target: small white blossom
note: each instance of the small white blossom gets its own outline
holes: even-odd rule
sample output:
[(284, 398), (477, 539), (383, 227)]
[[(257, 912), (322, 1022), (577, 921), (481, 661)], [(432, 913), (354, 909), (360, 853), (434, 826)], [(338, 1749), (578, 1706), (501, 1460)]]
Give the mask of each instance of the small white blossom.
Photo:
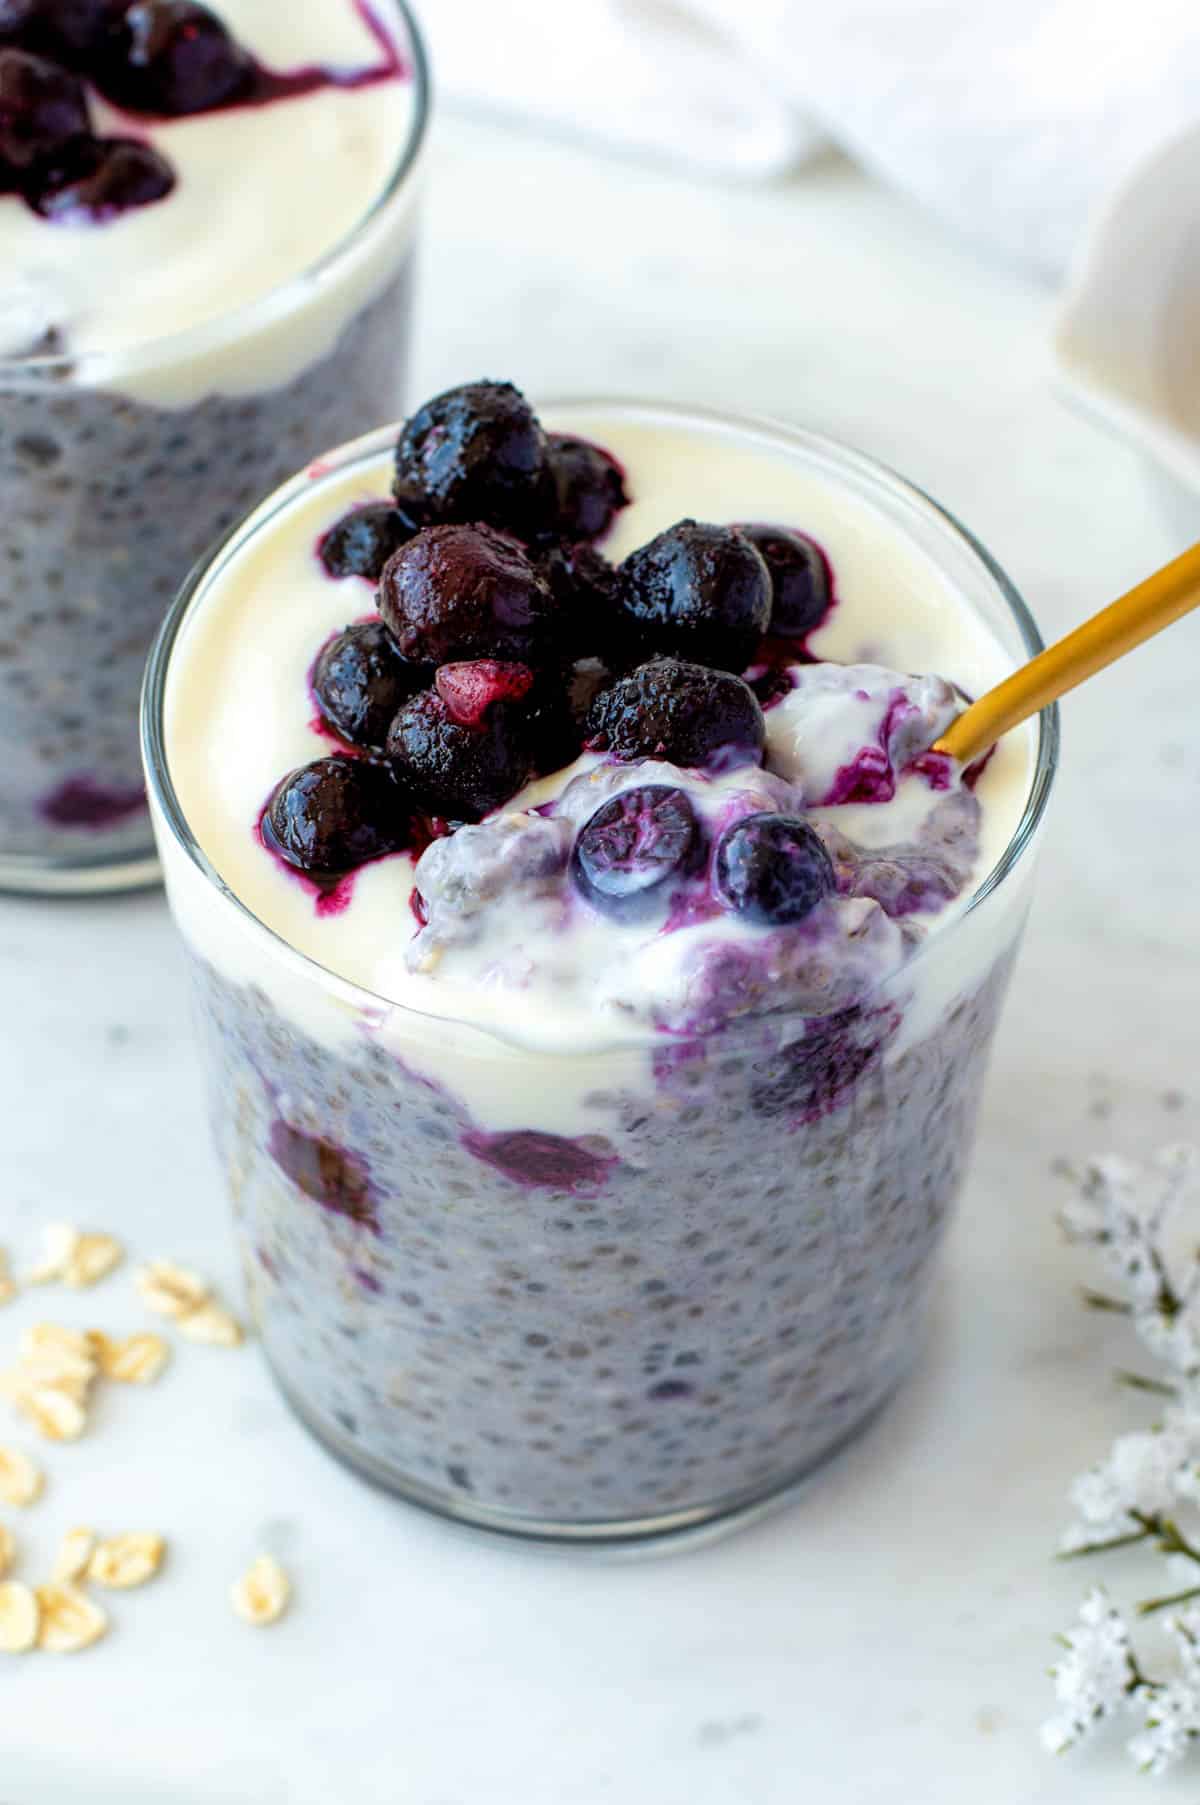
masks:
[(1196, 1471), (1196, 1462), (1200, 1454), (1200, 1421), (1172, 1411), (1161, 1429), (1122, 1436), (1115, 1441), (1107, 1459), (1078, 1477), (1071, 1486), (1070, 1497), (1078, 1518), (1064, 1536), (1064, 1552), (1074, 1552), (1090, 1543), (1102, 1543), (1138, 1531), (1137, 1517), (1169, 1516), (1178, 1508)]
[(1135, 1682), (1128, 1627), (1102, 1587), (1095, 1587), (1085, 1596), (1077, 1625), (1065, 1635), (1066, 1652), (1051, 1670), (1061, 1711), (1042, 1727), (1042, 1741), (1051, 1752), (1061, 1752), (1075, 1743), (1127, 1701)]
[(1156, 1776), (1164, 1774), (1187, 1754), (1193, 1741), (1200, 1736), (1200, 1687), (1177, 1680), (1148, 1693), (1146, 1728), (1127, 1743), (1129, 1755), (1143, 1772)]

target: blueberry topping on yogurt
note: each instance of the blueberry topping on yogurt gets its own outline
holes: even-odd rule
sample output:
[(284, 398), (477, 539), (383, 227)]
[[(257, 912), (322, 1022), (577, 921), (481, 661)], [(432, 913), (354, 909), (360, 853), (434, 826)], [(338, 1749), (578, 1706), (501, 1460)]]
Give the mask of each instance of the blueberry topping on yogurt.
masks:
[(549, 465), (556, 497), (555, 528), (559, 536), (569, 541), (589, 541), (598, 538), (608, 529), (616, 515), (628, 502), (623, 472), (617, 460), (602, 448), (580, 438), (561, 434), (550, 434), (547, 441)]
[(397, 445), (395, 492), (399, 503), (415, 517), (444, 524), (482, 522), (522, 532), (536, 528), (547, 513), (553, 493), (545, 436), (534, 412), (522, 394), (510, 383), (478, 382), (447, 391), (424, 405), (407, 423)]
[(427, 681), (424, 670), (404, 662), (382, 622), (377, 620), (350, 625), (324, 645), (313, 668), (311, 687), (322, 718), (339, 737), (355, 747), (382, 752), (391, 724), (401, 704)]
[(61, 153), (76, 140), (88, 137), (89, 121), (86, 99), (81, 83), (73, 74), (53, 63), (13, 48), (0, 51), (0, 162), (20, 176), (33, 170), (40, 163)]
[(407, 843), (410, 824), (402, 793), (392, 772), (381, 764), (336, 756), (320, 759), (289, 774), (276, 789), (261, 819), (260, 830), (264, 841), (283, 861), (311, 877), (340, 876), (371, 860), (399, 849)]
[(586, 721), (591, 744), (625, 761), (648, 757), (661, 758), (680, 766), (700, 769), (717, 763), (724, 768), (761, 759), (766, 733), (763, 711), (749, 686), (736, 675), (673, 658), (662, 657), (649, 661), (596, 696)]
[(487, 657), (538, 663), (553, 651), (560, 635), (559, 604), (547, 580), (521, 545), (490, 526), (478, 524), (438, 526), (422, 530), (397, 551), (384, 568), (378, 595), (379, 612), (402, 655), (411, 662), (435, 665)]
[(819, 546), (800, 532), (768, 525), (751, 524), (740, 527), (741, 534), (758, 550), (766, 565), (771, 579), (771, 606), (769, 630), (773, 635), (800, 638), (815, 630), (826, 618), (831, 604), (832, 594), (828, 562)]
[(602, 912), (630, 918), (660, 903), (668, 886), (686, 874), (694, 864), (701, 844), (700, 829), (688, 795), (663, 784), (626, 789), (601, 806), (579, 832), (572, 860), (572, 876), (583, 897)]
[(387, 756), (428, 815), (444, 820), (474, 822), (509, 800), (531, 776), (534, 762), (527, 727), (511, 703), (496, 701), (476, 724), (466, 724), (455, 717), (437, 689), (421, 691), (402, 706), (392, 722), (387, 741)]
[(101, 75), (101, 84), (107, 95), (119, 105), (147, 114), (186, 117), (221, 106), (244, 94), (253, 82), (254, 66), (215, 12), (190, 0), (139, 0), (127, 7), (113, 31)]
[(111, 0), (0, 0), (0, 44), (13, 45), (37, 55), (74, 67), (80, 66), (91, 54), (99, 49), (112, 25), (114, 8)]
[(61, 162), (50, 167), (28, 197), (36, 213), (60, 223), (103, 223), (126, 211), (164, 199), (175, 186), (175, 175), (169, 163), (150, 145), (131, 139), (91, 140), (82, 140)]
[(741, 672), (750, 663), (770, 623), (772, 590), (768, 568), (756, 547), (736, 529), (687, 519), (676, 524), (627, 557), (620, 568), (620, 604), (633, 643), (728, 671)]
[(769, 927), (792, 925), (803, 920), (836, 889), (833, 864), (819, 835), (807, 821), (779, 814), (755, 814), (733, 825), (722, 837), (716, 849), (713, 879), (717, 895), (726, 906), (750, 922)]
[(394, 507), (386, 503), (371, 503), (354, 509), (340, 519), (319, 541), (318, 554), (327, 574), (337, 579), (356, 576), (378, 581), (388, 560), (412, 535), (412, 530)]

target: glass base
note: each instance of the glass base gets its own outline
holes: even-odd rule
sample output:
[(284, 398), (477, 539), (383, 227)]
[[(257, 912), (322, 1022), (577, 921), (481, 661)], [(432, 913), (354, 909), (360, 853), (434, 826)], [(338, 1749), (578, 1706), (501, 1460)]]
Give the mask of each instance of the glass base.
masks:
[(0, 855), (0, 892), (62, 898), (109, 895), (161, 884), (161, 870), (148, 829), (144, 844), (117, 852), (111, 849), (88, 856), (74, 851), (51, 854)]
[(634, 1556), (675, 1553), (711, 1542), (783, 1511), (796, 1501), (820, 1470), (871, 1428), (883, 1414), (905, 1382), (906, 1372), (857, 1422), (797, 1470), (709, 1503), (649, 1518), (568, 1522), (540, 1519), (482, 1505), (401, 1476), (354, 1445), (344, 1434), (313, 1414), (284, 1381), (268, 1359), (268, 1366), (286, 1404), (302, 1425), (327, 1452), (373, 1486), (460, 1528), (561, 1552)]

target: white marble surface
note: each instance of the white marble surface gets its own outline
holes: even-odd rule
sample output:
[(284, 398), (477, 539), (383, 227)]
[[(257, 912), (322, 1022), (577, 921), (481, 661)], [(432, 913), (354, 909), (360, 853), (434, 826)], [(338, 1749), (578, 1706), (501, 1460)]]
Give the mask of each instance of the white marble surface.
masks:
[[(560, 1559), (476, 1541), (372, 1494), (329, 1462), (286, 1418), (255, 1356), (185, 1348), (158, 1389), (108, 1396), (85, 1442), (48, 1451), (49, 1492), (17, 1525), (33, 1573), (72, 1523), (162, 1528), (173, 1540), (169, 1574), (114, 1604), (116, 1634), (88, 1656), (7, 1661), (0, 1672), (0, 1800), (5, 1805), (325, 1805), (336, 1799), (375, 1805), (777, 1805), (850, 1799), (857, 1805), (1115, 1805), (1138, 1794), (1118, 1749), (1053, 1763), (1037, 1747), (1053, 1633), (1071, 1614), (1085, 1577), (1048, 1560), (1067, 1480), (1136, 1409), (1107, 1380), (1122, 1332), (1072, 1299), (1080, 1259), (1057, 1245), (1053, 1158), (1111, 1143), (1131, 1152), (1200, 1126), (1195, 1054), (1200, 985), (1194, 942), (1200, 737), (1195, 724), (1200, 620), (1193, 620), (1067, 705), (1067, 756), (1033, 927), (997, 1051), (969, 1193), (944, 1263), (933, 1333), (917, 1379), (883, 1422), (780, 1517), (721, 1545), (651, 1564)], [(1134, 455), (1069, 414), (1049, 395), (1044, 344), (1050, 297), (992, 266), (836, 162), (775, 193), (720, 190), (453, 122), (443, 125), (429, 220), (416, 392), (485, 371), (539, 390), (620, 389), (774, 411), (835, 431), (902, 467), (968, 520), (1008, 567), (1050, 631), (1059, 630), (1182, 546), (1185, 509), (1167, 510)], [(0, 902), (3, 1239), (20, 1247), (55, 1215), (115, 1228), (142, 1254), (166, 1252), (235, 1283), (222, 1199), (208, 1151), (181, 961), (159, 896), (86, 906)], [(295, 1613), (272, 1633), (252, 1633), (229, 1615), (226, 1588), (262, 1542), (284, 1553), (298, 1580)], [(116, 1329), (140, 1321), (127, 1273), (53, 1311)], [(52, 1303), (44, 1294), (0, 1315), (0, 1346)], [(1194, 1772), (1164, 1794), (1194, 1796)]]

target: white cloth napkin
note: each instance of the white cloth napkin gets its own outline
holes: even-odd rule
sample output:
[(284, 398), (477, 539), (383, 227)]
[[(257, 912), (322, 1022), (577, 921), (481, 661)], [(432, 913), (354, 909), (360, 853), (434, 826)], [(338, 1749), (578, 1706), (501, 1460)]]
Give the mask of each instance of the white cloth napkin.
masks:
[(1010, 259), (1057, 274), (1073, 256), (1096, 204), (1156, 150), (1200, 117), (1200, 4), (1195, 0), (920, 0), (504, 0), (429, 0), (424, 10), (439, 82), (448, 98), (509, 113), (628, 149), (747, 179), (771, 177), (799, 163), (825, 137)]

